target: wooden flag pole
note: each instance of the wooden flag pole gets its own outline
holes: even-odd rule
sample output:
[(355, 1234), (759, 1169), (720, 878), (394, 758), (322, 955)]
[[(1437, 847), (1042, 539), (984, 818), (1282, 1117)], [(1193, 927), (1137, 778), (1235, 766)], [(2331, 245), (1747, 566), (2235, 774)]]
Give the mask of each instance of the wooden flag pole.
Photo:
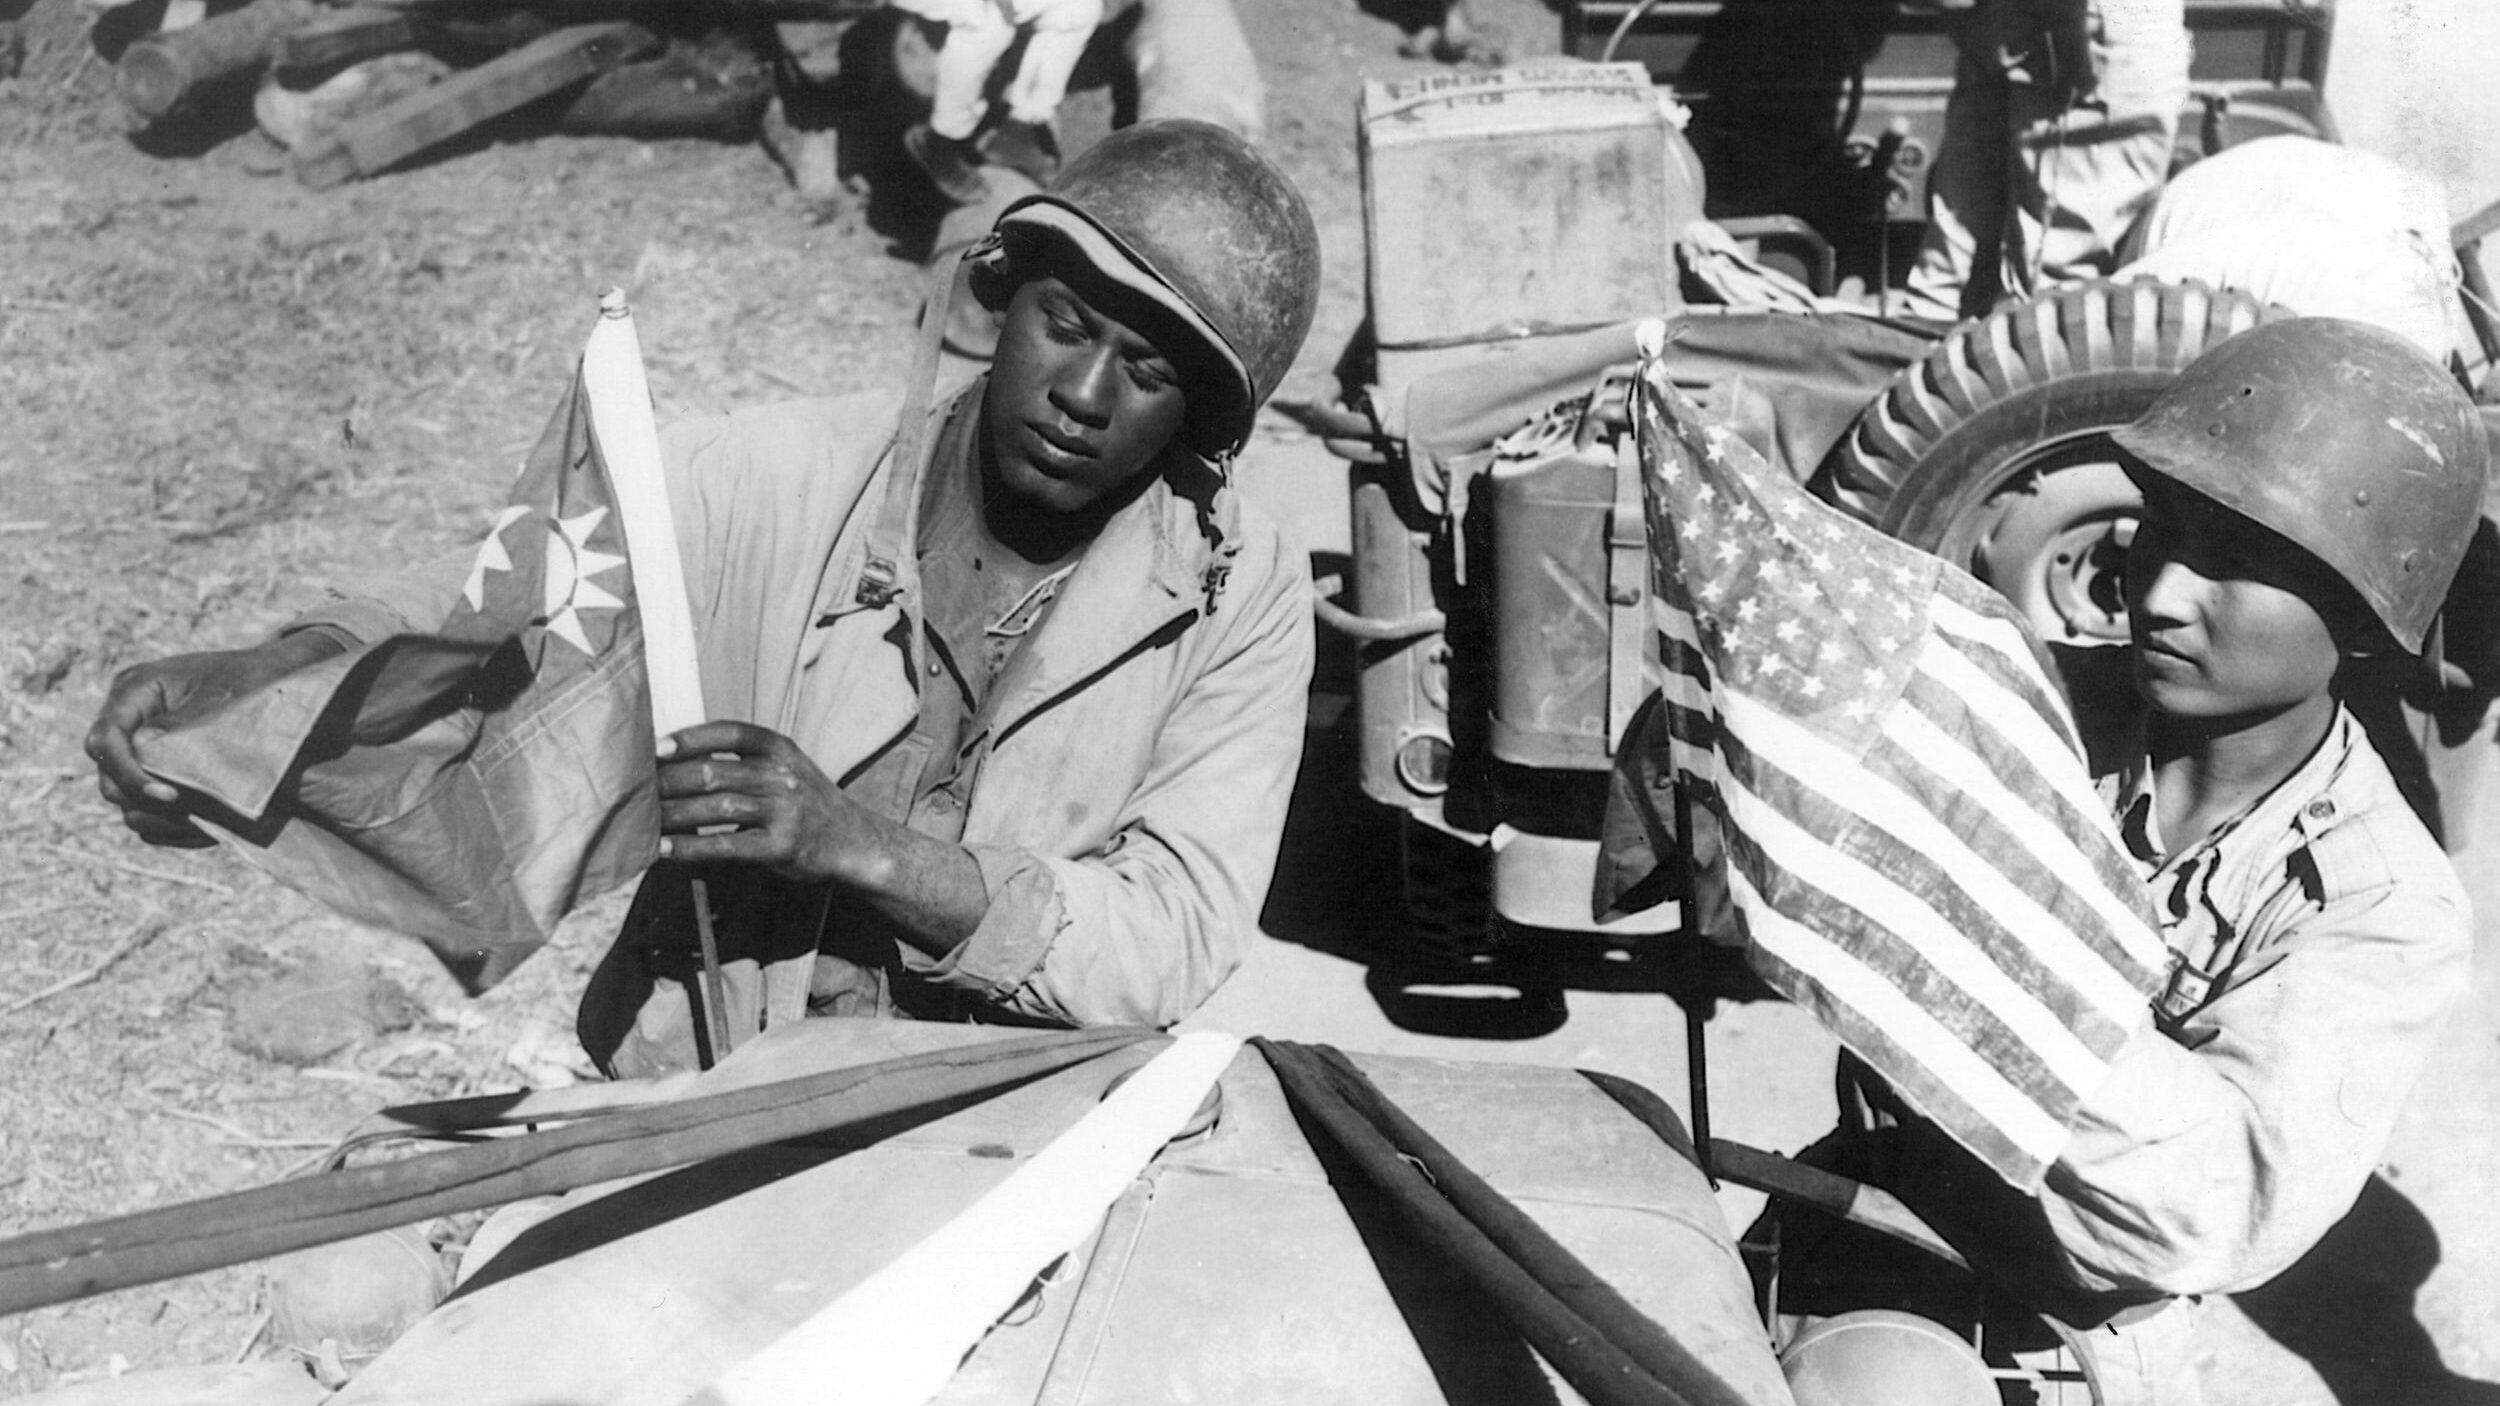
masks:
[[(641, 618), (655, 739), (707, 720), (691, 616), (667, 493), (647, 376), (629, 306), (621, 289), (612, 287), (600, 294), (600, 316), (584, 350), (582, 368), (594, 434), (605, 461), (627, 547), (637, 607)], [(713, 1062), (729, 1053), (733, 1043), (706, 882), (700, 877), (690, 880), (702, 965), (702, 1013)]]

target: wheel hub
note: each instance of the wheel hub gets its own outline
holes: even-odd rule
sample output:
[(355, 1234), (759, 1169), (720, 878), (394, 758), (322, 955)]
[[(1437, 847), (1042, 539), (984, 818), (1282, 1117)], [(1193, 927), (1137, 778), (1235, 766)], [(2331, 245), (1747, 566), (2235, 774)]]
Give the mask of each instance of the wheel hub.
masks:
[(2045, 641), (2086, 646), (2123, 644), (2128, 637), (2124, 592), (2124, 561), (2140, 508), (2140, 497), (2117, 463), (2104, 433), (2097, 431), (2041, 446), (2011, 463), (2000, 487), (1946, 537), (1944, 556), (1967, 564), (1973, 574), (2008, 597)]

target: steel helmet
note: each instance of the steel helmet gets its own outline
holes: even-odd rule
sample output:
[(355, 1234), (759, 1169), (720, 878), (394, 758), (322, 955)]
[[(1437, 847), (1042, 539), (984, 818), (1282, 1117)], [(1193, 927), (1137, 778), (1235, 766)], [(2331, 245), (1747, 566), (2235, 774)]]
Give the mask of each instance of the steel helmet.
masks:
[(1193, 336), (1195, 346), (1165, 349), (1181, 364), (1189, 407), (1184, 435), (1194, 451), (1220, 461), (1247, 443), (1256, 410), (1285, 378), (1311, 326), (1319, 294), (1319, 238), (1307, 204), (1289, 178), (1241, 137), (1212, 123), (1164, 118), (1116, 130), (1071, 161), (1048, 190), (1011, 203), (996, 222), (997, 247), (980, 254), (973, 289), (982, 302), (997, 309), (1013, 291), (1021, 253), (1046, 244), (1078, 256), (1093, 270), (1169, 311)]
[(2457, 381), (2407, 339), (2371, 324), (2332, 318), (2299, 318), (2266, 324), (2232, 337), (2193, 361), (2142, 417), (2111, 434), (2117, 445), (2149, 469), (2271, 530), (2313, 554), (2348, 583), (2404, 650), (2419, 654), (2479, 523), (2490, 447), (2478, 411)]
[(1997, 1406), (2001, 1398), (1992, 1374), (1976, 1349), (1942, 1325), (1922, 1316), (1895, 1310), (1854, 1310), (1817, 1321), (1798, 1334), (1780, 1354), (1780, 1366), (1798, 1406)]

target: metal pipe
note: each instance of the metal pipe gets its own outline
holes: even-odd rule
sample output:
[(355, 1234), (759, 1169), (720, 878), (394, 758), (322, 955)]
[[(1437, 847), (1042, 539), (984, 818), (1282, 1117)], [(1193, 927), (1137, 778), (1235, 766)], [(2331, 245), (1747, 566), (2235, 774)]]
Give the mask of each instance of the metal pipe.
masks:
[(1342, 577), (1328, 576), (1315, 582), (1314, 613), (1319, 622), (1340, 633), (1353, 638), (1375, 642), (1398, 642), (1425, 637), (1443, 630), (1448, 622), (1445, 612), (1436, 608), (1428, 608), (1397, 617), (1373, 617), (1356, 614), (1337, 603), (1336, 598), (1343, 590)]

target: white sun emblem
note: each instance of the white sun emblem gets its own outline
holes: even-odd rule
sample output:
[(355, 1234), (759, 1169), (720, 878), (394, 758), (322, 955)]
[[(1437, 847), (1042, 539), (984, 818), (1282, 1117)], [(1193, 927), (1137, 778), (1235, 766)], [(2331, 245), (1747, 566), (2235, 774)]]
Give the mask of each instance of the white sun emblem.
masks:
[(626, 565), (626, 557), (593, 550), (587, 545), (609, 510), (602, 506), (571, 518), (557, 519), (549, 538), (544, 577), (547, 629), (586, 654), (595, 652), (582, 627), (581, 611), (621, 608), (625, 602), (589, 578)]
[[(554, 519), (548, 534), (543, 575), (544, 615), (548, 631), (587, 655), (595, 651), (583, 627), (582, 611), (621, 608), (624, 602), (591, 578), (626, 564), (626, 557), (594, 550), (588, 544), (609, 511), (601, 506), (571, 518)], [(472, 610), (483, 611), (487, 573), (512, 570), (513, 562), (501, 539), (503, 531), (535, 511), (523, 505), (501, 509), (479, 550), (462, 592)]]

